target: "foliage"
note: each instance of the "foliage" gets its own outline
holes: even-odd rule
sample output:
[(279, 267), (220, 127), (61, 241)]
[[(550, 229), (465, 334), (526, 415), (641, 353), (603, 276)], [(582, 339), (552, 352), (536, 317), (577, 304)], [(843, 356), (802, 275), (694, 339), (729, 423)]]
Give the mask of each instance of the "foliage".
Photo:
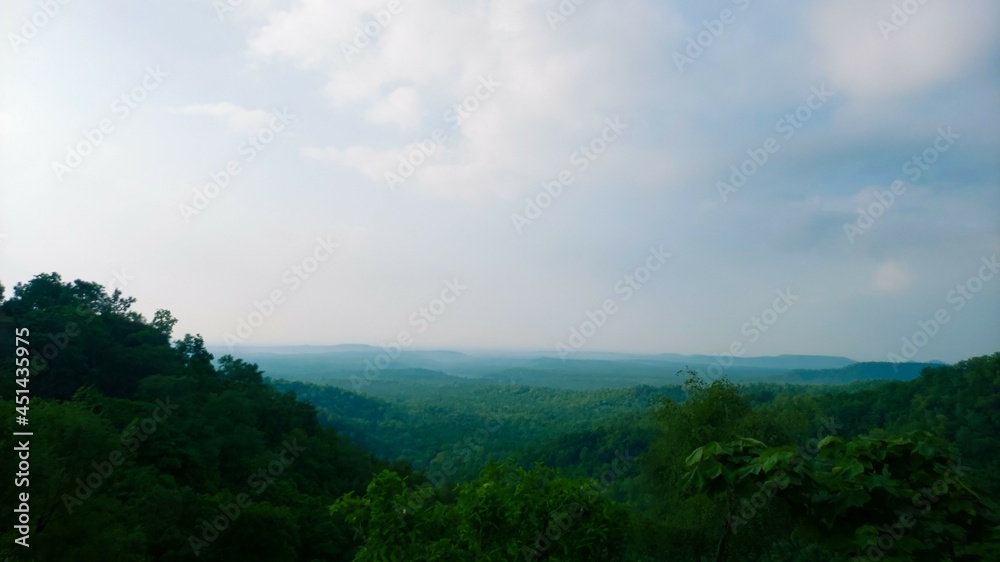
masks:
[[(0, 552), (12, 559), (63, 560), (70, 551), (74, 560), (195, 560), (190, 537), (202, 537), (202, 522), (213, 519), (241, 493), (252, 501), (217, 538), (198, 551), (198, 560), (350, 560), (353, 543), (347, 529), (332, 523), (325, 507), (348, 491), (362, 491), (370, 476), (387, 465), (319, 425), (313, 407), (266, 386), (257, 367), (231, 357), (222, 357), (217, 368), (199, 336), (186, 336), (170, 345), (169, 338), (175, 320), (165, 311), (159, 311), (151, 323), (130, 309), (133, 300), (105, 293), (99, 285), (80, 281), (65, 283), (54, 273), (16, 286), (12, 297), (0, 306), (0, 326), (29, 328), (32, 356), (40, 359), (30, 378), (29, 428), (34, 431), (30, 451), (31, 550), (14, 547), (13, 513), (8, 509), (1, 515)], [(6, 330), (0, 349), (0, 366), (4, 372), (13, 372), (12, 330)], [(16, 473), (16, 455), (4, 454), (0, 463), (5, 475)], [(17, 498), (13, 478), (2, 479), (0, 497)], [(0, 447), (11, 452), (18, 438), (6, 433), (0, 436)], [(14, 394), (15, 383), (7, 376), (0, 387), (4, 397)], [(2, 403), (3, 420), (14, 419), (13, 400)], [(294, 458), (283, 452), (292, 443), (301, 449)]]
[[(995, 508), (982, 492), (971, 489), (964, 480), (964, 471), (953, 445), (926, 432), (914, 432), (892, 438), (857, 437), (849, 441), (832, 435), (819, 442), (816, 453), (805, 458), (792, 447), (768, 447), (757, 439), (741, 438), (724, 445), (714, 441), (694, 450), (685, 462), (689, 470), (685, 479), (696, 491), (726, 499), (725, 525), (729, 536), (745, 521), (737, 500), (762, 492), (766, 499), (784, 502), (795, 516), (790, 530), (808, 541), (828, 548), (831, 552), (885, 560), (912, 560), (916, 555), (939, 560), (969, 560), (998, 559), (1000, 546), (992, 537), (998, 523)], [(724, 542), (717, 560), (726, 559)]]
[(597, 482), (566, 479), (539, 465), (529, 470), (508, 465), (492, 465), (484, 469), (479, 479), (457, 486), (454, 504), (442, 502), (429, 491), (427, 495), (409, 490), (403, 478), (386, 470), (372, 481), (364, 497), (346, 496), (330, 509), (335, 514), (341, 514), (364, 535), (364, 543), (357, 555), (356, 562), (465, 560), (469, 561), (502, 562), (517, 559), (586, 562), (606, 562), (620, 560), (626, 545), (626, 528), (623, 508), (601, 496)]
[[(0, 285), (0, 331), (29, 328), (32, 354), (31, 395), (31, 551), (14, 547), (14, 512), (0, 514), (0, 555), (13, 560), (112, 560), (383, 561), (457, 560), (650, 561), (655, 560), (805, 562), (848, 559), (949, 561), (1000, 559), (996, 498), (1000, 485), (1000, 354), (924, 369), (918, 379), (901, 382), (863, 381), (834, 386), (751, 383), (741, 386), (726, 378), (710, 381), (687, 369), (681, 385), (624, 387), (611, 375), (617, 363), (603, 361), (578, 390), (521, 385), (579, 372), (580, 365), (564, 366), (545, 360), (504, 371), (512, 380), (464, 379), (420, 368), (387, 369), (359, 391), (305, 382), (270, 379), (256, 364), (226, 354), (216, 360), (199, 335), (172, 336), (177, 319), (162, 309), (149, 320), (131, 309), (135, 300), (86, 281), (65, 282), (54, 272), (15, 286), (9, 299)], [(887, 369), (874, 364), (820, 373), (793, 372), (795, 380), (833, 380)], [(13, 337), (0, 337), (0, 371), (14, 370)], [(21, 489), (10, 477), (0, 482), (0, 496), (13, 499)], [(11, 397), (20, 386), (9, 376), (0, 381), (0, 394)], [(0, 470), (17, 473), (16, 455), (3, 455)], [(21, 415), (9, 399), (0, 405), (5, 420)], [(0, 434), (0, 448), (12, 451), (18, 437)], [(636, 376), (659, 376), (651, 365), (639, 365)], [(597, 388), (605, 374), (616, 388)]]

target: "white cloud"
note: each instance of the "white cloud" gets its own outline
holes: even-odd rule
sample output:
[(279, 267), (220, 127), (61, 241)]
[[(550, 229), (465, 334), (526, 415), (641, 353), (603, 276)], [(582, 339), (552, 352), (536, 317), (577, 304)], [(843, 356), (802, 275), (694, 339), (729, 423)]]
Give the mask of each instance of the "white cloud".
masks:
[(912, 281), (912, 277), (906, 268), (900, 263), (893, 261), (888, 261), (880, 264), (874, 275), (873, 282), (875, 288), (882, 292), (893, 293), (899, 293), (906, 289)]
[(328, 161), (355, 170), (364, 177), (372, 181), (384, 181), (385, 172), (393, 168), (401, 151), (396, 149), (381, 151), (365, 146), (355, 146), (342, 149), (328, 147), (324, 148), (308, 147), (302, 149), (303, 156), (320, 161)]
[[(880, 100), (893, 96), (905, 96), (945, 82), (961, 74), (977, 61), (977, 56), (996, 43), (995, 23), (998, 15), (996, 3), (987, 1), (945, 2), (941, 0), (929, 0), (905, 20), (899, 15), (893, 20), (893, 7), (902, 3), (885, 0), (850, 0), (841, 2), (818, 4), (814, 12), (813, 28), (817, 39), (825, 50), (825, 62), (834, 89), (864, 100)], [(893, 25), (898, 31), (892, 30), (885, 25)]]
[(8, 133), (10, 120), (10, 116), (5, 113), (0, 113), (0, 149), (4, 146), (6, 138)]
[[(281, 273), (338, 224), (358, 224), (370, 234), (350, 240), (253, 343), (382, 343), (406, 326), (407, 314), (436, 293), (442, 279), (457, 276), (470, 286), (469, 296), (421, 339), (420, 346), (549, 347), (639, 261), (648, 245), (663, 243), (679, 257), (675, 273), (655, 278), (597, 345), (628, 350), (717, 352), (775, 286), (789, 286), (811, 303), (755, 347), (753, 354), (826, 352), (878, 359), (912, 329), (914, 319), (941, 306), (943, 293), (998, 247), (996, 141), (998, 77), (996, 39), (983, 30), (997, 20), (980, 0), (931, 0), (885, 45), (876, 24), (903, 0), (866, 4), (754, 2), (680, 74), (670, 56), (731, 3), (631, 1), (581, 3), (569, 21), (552, 31), (544, 15), (561, 0), (428, 0), (408, 4), (349, 64), (341, 49), (387, 0), (246, 0), (219, 22), (211, 2), (186, 0), (167, 10), (92, 10), (83, 25), (54, 28), (26, 48), (0, 93), (0, 111), (10, 114), (0, 158), (0, 227), (10, 235), (2, 248), (4, 284), (56, 269), (70, 278), (105, 280), (112, 268), (126, 267), (143, 280), (129, 288), (147, 312), (166, 306), (182, 319), (178, 328), (216, 340), (281, 282)], [(151, 101), (106, 139), (64, 185), (56, 182), (51, 166), (107, 115), (109, 97), (131, 86), (151, 54), (174, 74), (160, 101), (179, 108), (170, 114)], [(243, 171), (197, 220), (185, 224), (177, 208), (239, 152), (235, 130), (255, 127), (275, 105), (295, 109), (294, 138), (282, 139)], [(852, 245), (842, 227), (901, 175), (901, 164), (932, 142), (937, 127), (951, 124), (962, 141)], [(824, 84), (836, 94), (728, 203), (721, 204), (716, 184), (774, 132), (775, 121), (805, 101), (810, 87)], [(600, 133), (604, 119), (619, 115), (631, 128), (519, 237), (508, 218), (570, 164), (569, 156)], [(953, 361), (995, 349), (1000, 331), (992, 306), (966, 307), (959, 325), (924, 351)], [(437, 128), (448, 137), (394, 198), (385, 196), (385, 173), (405, 150)], [(475, 92), (481, 76), (492, 75), (502, 85), (456, 127), (443, 113)], [(89, 31), (116, 28), (145, 29), (134, 49), (122, 49), (116, 36)], [(161, 40), (184, 33), (188, 21), (201, 21), (209, 32), (195, 44)], [(108, 61), (80, 74), (79, 60)], [(726, 291), (733, 278), (748, 290)], [(107, 250), (97, 254), (78, 251), (83, 246)]]
[[(532, 0), (518, 0), (502, 3), (423, 3), (418, 7), (405, 6), (350, 63), (343, 55), (343, 45), (351, 43), (372, 12), (384, 7), (383, 3), (354, 1), (333, 5), (305, 0), (269, 16), (268, 23), (251, 35), (251, 51), (262, 57), (281, 57), (302, 67), (320, 71), (328, 78), (324, 90), (335, 109), (360, 104), (368, 121), (377, 124), (394, 124), (414, 135), (394, 147), (333, 146), (322, 152), (329, 159), (354, 168), (367, 177), (384, 182), (383, 162), (392, 162), (411, 142), (428, 137), (439, 127), (449, 138), (405, 186), (407, 190), (459, 198), (490, 197), (511, 198), (566, 169), (571, 153), (600, 132), (603, 120), (629, 110), (631, 91), (623, 95), (616, 80), (607, 80), (620, 66), (619, 60), (632, 58), (627, 49), (599, 35), (612, 32), (594, 24), (602, 19), (598, 4), (582, 10), (566, 26), (576, 25), (599, 32), (581, 44), (572, 34), (553, 32), (544, 16), (546, 7)], [(476, 93), (482, 78), (490, 75), (501, 85), (458, 125), (446, 111)], [(628, 153), (627, 141), (615, 145), (614, 152)]]
[(229, 102), (223, 102), (214, 104), (200, 104), (168, 108), (173, 114), (192, 116), (204, 116), (209, 117), (224, 125), (231, 131), (239, 133), (252, 133), (267, 125), (274, 115), (270, 112), (261, 110), (249, 110)]
[(404, 130), (412, 130), (418, 126), (426, 113), (420, 105), (419, 96), (416, 90), (410, 87), (399, 87), (383, 99), (374, 104), (367, 113), (369, 120), (375, 123), (386, 123), (395, 124)]

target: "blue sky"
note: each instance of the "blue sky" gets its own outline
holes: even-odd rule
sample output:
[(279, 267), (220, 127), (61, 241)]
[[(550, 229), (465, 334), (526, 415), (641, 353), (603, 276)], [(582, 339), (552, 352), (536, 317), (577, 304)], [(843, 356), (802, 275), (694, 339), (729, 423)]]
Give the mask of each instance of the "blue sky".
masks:
[[(1000, 7), (988, 1), (701, 2), (512, 0), (507, 2), (266, 0), (115, 2), (6, 2), (0, 10), (0, 73), (0, 279), (7, 287), (47, 270), (123, 288), (146, 314), (167, 307), (179, 318), (178, 331), (200, 333), (212, 344), (389, 343), (406, 331), (416, 347), (554, 349), (583, 329), (586, 350), (723, 354), (736, 343), (743, 354), (817, 353), (880, 360), (904, 352), (915, 360), (953, 360), (996, 351), (1000, 340), (1000, 278), (988, 264), (1000, 250)], [(644, 271), (652, 248), (671, 255), (655, 270)], [(790, 305), (774, 302), (782, 289), (798, 297)], [(465, 288), (454, 298), (446, 287), (457, 282)], [(596, 315), (610, 299), (616, 312)]]

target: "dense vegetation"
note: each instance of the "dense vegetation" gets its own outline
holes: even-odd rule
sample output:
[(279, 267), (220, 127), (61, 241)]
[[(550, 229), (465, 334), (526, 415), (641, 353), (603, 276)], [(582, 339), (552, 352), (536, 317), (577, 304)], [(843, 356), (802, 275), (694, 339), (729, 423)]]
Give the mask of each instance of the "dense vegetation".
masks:
[[(257, 367), (225, 356), (215, 366), (200, 337), (188, 336), (169, 344), (173, 319), (163, 310), (150, 322), (130, 310), (133, 301), (88, 282), (63, 283), (57, 275), (43, 275), (14, 288), (12, 299), (2, 302), (2, 363), (4, 373), (13, 373), (13, 326), (30, 328), (34, 371), (31, 378), (30, 429), (34, 431), (31, 450), (30, 495), (33, 519), (30, 550), (14, 546), (13, 512), (3, 510), (2, 549), (15, 559), (56, 560), (192, 560), (197, 548), (200, 560), (337, 560), (349, 558), (354, 539), (343, 523), (330, 516), (328, 507), (345, 492), (363, 490), (373, 472), (388, 466), (319, 425), (312, 407), (266, 386)], [(6, 431), (0, 439), (4, 475), (16, 473), (13, 437)], [(14, 378), (3, 378), (3, 420), (14, 420)], [(0, 490), (6, 506), (16, 497), (13, 478), (3, 478)], [(221, 517), (233, 520), (223, 532), (205, 531), (205, 522)], [(234, 518), (226, 514), (242, 493), (252, 500)]]
[[(361, 395), (337, 387), (298, 382), (272, 381), (275, 388), (293, 393), (318, 407), (320, 421), (384, 458), (405, 461), (422, 470), (431, 470), (450, 460), (456, 464), (455, 480), (472, 480), (484, 463), (521, 459), (524, 466), (554, 454), (547, 464), (556, 467), (578, 466), (581, 458), (589, 458), (597, 443), (587, 445), (590, 440), (606, 440), (606, 434), (614, 426), (625, 426), (626, 440), (643, 443), (621, 443), (644, 449), (652, 429), (648, 413), (666, 398), (681, 400), (685, 393), (680, 386), (600, 390), (587, 392), (548, 388), (491, 384), (479, 381), (452, 382), (441, 384), (407, 378), (408, 372), (403, 371), (366, 387), (369, 394)], [(477, 443), (475, 432), (485, 430), (481, 444)], [(469, 462), (473, 451), (477, 462)], [(599, 460), (587, 465), (596, 468)]]
[[(567, 359), (531, 353), (464, 353), (435, 350), (403, 350), (390, 359), (388, 368), (384, 368), (385, 359), (390, 356), (381, 348), (359, 345), (303, 346), (283, 348), (251, 347), (238, 349), (240, 357), (284, 378), (382, 395), (396, 386), (372, 384), (386, 381), (432, 383), (441, 386), (467, 385), (475, 381), (496, 384), (576, 390), (626, 389), (641, 386), (677, 385), (676, 372), (692, 368), (713, 378), (720, 376), (724, 363), (726, 377), (741, 384), (764, 383), (824, 385), (838, 385), (867, 380), (912, 380), (926, 367), (936, 366), (942, 363), (900, 363), (856, 362), (844, 357), (783, 355), (771, 357), (720, 358), (716, 356), (664, 354), (656, 356), (580, 352)], [(220, 353), (234, 352), (232, 348), (219, 348)], [(381, 355), (383, 367), (374, 365)]]
[[(31, 549), (15, 546), (14, 513), (3, 511), (0, 553), (15, 560), (306, 560), (411, 561), (426, 560), (691, 561), (961, 560), (1000, 560), (1000, 520), (994, 499), (1000, 491), (1000, 354), (925, 369), (916, 380), (857, 383), (833, 387), (709, 380), (695, 371), (682, 372), (673, 385), (585, 390), (555, 389), (490, 379), (465, 380), (414, 367), (386, 370), (381, 378), (357, 389), (286, 380), (295, 373), (264, 373), (254, 364), (232, 356), (212, 357), (199, 336), (171, 337), (175, 319), (165, 310), (148, 319), (131, 310), (133, 301), (94, 284), (47, 274), (15, 287), (9, 299), (0, 298), (0, 367), (14, 373), (13, 328), (29, 327), (32, 351), (31, 402)], [(772, 379), (783, 383), (842, 378), (846, 367), (822, 373), (796, 372)], [(16, 380), (6, 376), (0, 387), (4, 420), (14, 419)], [(0, 436), (5, 474), (17, 472), (14, 436)], [(21, 490), (5, 477), (0, 494), (12, 501)]]

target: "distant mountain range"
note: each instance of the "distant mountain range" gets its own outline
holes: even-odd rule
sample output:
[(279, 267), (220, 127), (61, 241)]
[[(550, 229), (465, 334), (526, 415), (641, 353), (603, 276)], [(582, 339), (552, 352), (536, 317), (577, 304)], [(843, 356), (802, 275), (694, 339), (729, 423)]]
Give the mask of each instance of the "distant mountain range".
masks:
[(773, 382), (797, 384), (845, 384), (856, 381), (865, 380), (911, 380), (918, 377), (924, 368), (943, 365), (943, 363), (905, 363), (897, 364), (885, 362), (860, 362), (836, 369), (797, 369), (763, 379), (762, 382)]
[[(597, 352), (579, 352), (564, 361), (554, 352), (461, 352), (446, 350), (405, 350), (394, 357), (383, 348), (358, 344), (342, 344), (329, 346), (276, 346), (242, 347), (232, 350), (234, 355), (257, 364), (271, 377), (293, 380), (326, 381), (335, 384), (346, 382), (353, 376), (376, 375), (384, 379), (414, 378), (438, 383), (474, 379), (497, 383), (574, 389), (617, 388), (641, 385), (661, 386), (681, 383), (678, 371), (691, 369), (715, 377), (724, 375), (735, 381), (801, 384), (846, 384), (854, 381), (879, 379), (904, 380), (916, 378), (924, 368), (942, 363), (912, 363), (858, 362), (846, 357), (811, 355), (784, 355), (759, 357), (719, 358), (707, 355), (666, 353), (653, 355)], [(226, 348), (211, 348), (217, 357), (231, 352)]]

